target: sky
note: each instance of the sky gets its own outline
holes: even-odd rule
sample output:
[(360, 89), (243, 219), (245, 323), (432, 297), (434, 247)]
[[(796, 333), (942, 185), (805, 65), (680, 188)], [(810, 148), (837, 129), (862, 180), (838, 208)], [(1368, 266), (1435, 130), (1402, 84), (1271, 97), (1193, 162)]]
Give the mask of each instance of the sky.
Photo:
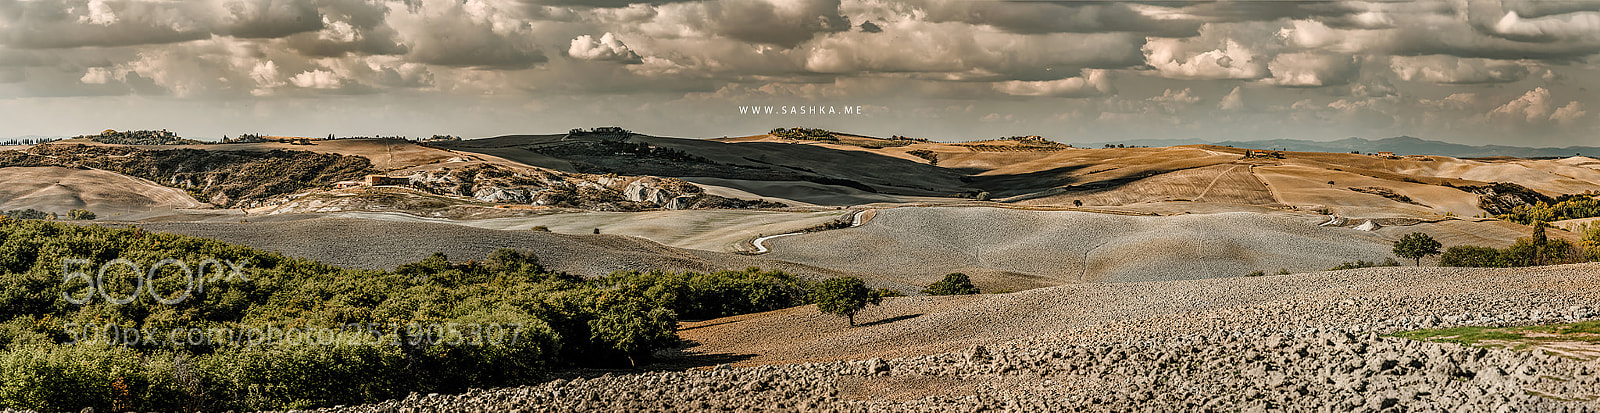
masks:
[(953, 141), (1033, 134), (1064, 142), (1164, 139), (1224, 140), (1382, 138), (1402, 135), (1470, 144), (1557, 146), (1600, 144), (1600, 56), (1600, 0), (1266, 1), (705, 0), (0, 0), (0, 136), (73, 136), (113, 129), (167, 129), (189, 138), (209, 140), (246, 133), (286, 136), (456, 135), (469, 138), (524, 133), (555, 133), (578, 127), (616, 126), (660, 136), (715, 137), (761, 134), (774, 127), (814, 127), (878, 136), (901, 135)]

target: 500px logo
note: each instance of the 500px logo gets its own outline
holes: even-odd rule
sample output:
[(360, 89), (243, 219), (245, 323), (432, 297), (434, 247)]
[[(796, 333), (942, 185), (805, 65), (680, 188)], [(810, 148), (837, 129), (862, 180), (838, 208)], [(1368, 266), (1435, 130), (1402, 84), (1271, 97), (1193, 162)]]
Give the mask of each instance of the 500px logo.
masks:
[[(147, 292), (156, 302), (166, 305), (178, 305), (196, 292), (204, 292), (205, 283), (229, 280), (251, 281), (244, 275), (244, 267), (249, 264), (248, 260), (239, 263), (229, 260), (205, 259), (193, 267), (181, 260), (168, 258), (156, 262), (145, 271), (135, 262), (121, 258), (102, 263), (94, 277), (81, 270), (94, 267), (94, 262), (87, 259), (62, 259), (62, 284), (67, 285), (78, 279), (87, 284), (88, 293), (80, 297), (73, 297), (70, 289), (63, 290), (62, 296), (67, 302), (77, 305), (87, 305), (98, 295), (112, 305), (123, 305), (135, 301), (141, 293)], [(107, 272), (124, 266), (134, 274), (133, 292), (125, 297), (113, 297), (106, 282)], [(164, 268), (178, 271), (184, 278), (186, 285), (183, 291), (164, 297), (156, 291), (155, 281)], [(211, 278), (202, 278), (212, 269), (219, 270)]]

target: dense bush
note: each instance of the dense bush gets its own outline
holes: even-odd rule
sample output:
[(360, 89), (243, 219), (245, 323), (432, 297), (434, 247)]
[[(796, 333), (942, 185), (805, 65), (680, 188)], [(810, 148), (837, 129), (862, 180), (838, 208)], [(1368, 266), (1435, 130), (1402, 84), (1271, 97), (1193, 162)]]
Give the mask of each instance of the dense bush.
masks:
[(1516, 240), (1514, 244), (1504, 249), (1476, 246), (1461, 246), (1451, 247), (1441, 259), (1441, 266), (1464, 267), (1515, 267), (1565, 264), (1596, 260), (1600, 255), (1600, 250), (1591, 247), (1600, 243), (1591, 244), (1589, 240), (1600, 240), (1600, 231), (1584, 234), (1584, 241), (1577, 244), (1564, 239), (1550, 239), (1546, 232), (1546, 225), (1542, 222), (1535, 222), (1533, 234)]
[(947, 295), (965, 295), (978, 294), (979, 290), (970, 280), (968, 276), (963, 273), (954, 273), (948, 274), (940, 281), (932, 284), (922, 291), (923, 294), (940, 296)]
[[(48, 411), (77, 411), (89, 406), (102, 411), (139, 411), (288, 409), (374, 402), (415, 392), (460, 392), (471, 388), (531, 383), (550, 368), (626, 366), (646, 361), (650, 353), (676, 344), (677, 313), (720, 315), (795, 305), (805, 297), (803, 283), (788, 274), (755, 270), (712, 274), (624, 273), (593, 281), (544, 270), (533, 256), (510, 250), (497, 251), (481, 262), (455, 263), (440, 254), (389, 271), (351, 270), (206, 239), (122, 229), (0, 218), (0, 406)], [(246, 264), (241, 278), (221, 266), (198, 269), (205, 286), (186, 290), (188, 282), (175, 267), (165, 267), (148, 281), (153, 291), (117, 306), (100, 297), (87, 282), (71, 278), (63, 283), (63, 272), (97, 273), (93, 266), (121, 258), (145, 267), (168, 257), (194, 266), (207, 259)], [(133, 271), (108, 271), (104, 285), (111, 298), (126, 297), (136, 290)], [(295, 340), (260, 341), (261, 332), (292, 332), (309, 328)], [(666, 298), (679, 291), (710, 301), (683, 304)], [(93, 265), (63, 268), (64, 259), (88, 259)], [(156, 301), (155, 294), (165, 299), (182, 298), (169, 305)]]
[(1502, 257), (1500, 250), (1490, 247), (1466, 245), (1449, 247), (1440, 258), (1440, 265), (1448, 267), (1504, 267), (1509, 265)]
[(596, 285), (606, 288), (628, 289), (624, 295), (641, 296), (654, 305), (672, 310), (685, 319), (708, 319), (788, 308), (808, 304), (809, 283), (792, 275), (777, 271), (763, 271), (754, 267), (739, 271), (723, 271), (707, 274), (691, 272), (677, 273), (659, 271), (643, 272), (618, 272), (594, 281)]
[(96, 219), (96, 214), (88, 210), (84, 209), (71, 209), (68, 213), (68, 218), (75, 220), (92, 220)]
[(55, 213), (42, 211), (31, 209), (24, 209), (22, 210), (16, 210), (0, 211), (0, 216), (9, 217), (19, 219), (31, 219), (35, 220), (54, 219), (58, 216)]

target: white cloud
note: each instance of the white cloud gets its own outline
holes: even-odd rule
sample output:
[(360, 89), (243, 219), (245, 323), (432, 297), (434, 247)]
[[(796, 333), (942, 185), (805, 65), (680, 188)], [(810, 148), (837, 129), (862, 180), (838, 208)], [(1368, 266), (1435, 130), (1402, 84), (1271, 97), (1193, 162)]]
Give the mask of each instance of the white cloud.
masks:
[(339, 76), (332, 72), (324, 70), (318, 69), (316, 70), (302, 72), (292, 77), (289, 81), (294, 85), (301, 88), (320, 89), (334, 89), (343, 86), (344, 82)]
[(1554, 122), (1562, 124), (1569, 124), (1582, 118), (1587, 114), (1580, 102), (1570, 101), (1558, 108), (1550, 92), (1542, 87), (1537, 87), (1523, 95), (1506, 103), (1494, 109), (1488, 114), (1490, 118), (1495, 118), (1531, 124), (1541, 124), (1549, 122)]
[(81, 82), (85, 84), (105, 84), (113, 80), (113, 74), (109, 69), (102, 67), (90, 67), (80, 79)]
[(611, 32), (606, 32), (599, 39), (595, 39), (590, 35), (583, 35), (573, 39), (568, 50), (569, 55), (578, 59), (594, 61), (608, 61), (629, 64), (643, 63), (643, 59), (620, 40)]
[(1166, 89), (1161, 96), (1155, 96), (1147, 99), (1154, 102), (1177, 103), (1189, 104), (1198, 102), (1201, 99), (1197, 96), (1194, 96), (1191, 88), (1185, 88), (1179, 91), (1175, 91), (1172, 89)]
[(1234, 40), (1227, 40), (1221, 48), (1206, 51), (1195, 54), (1185, 53), (1184, 40), (1176, 39), (1157, 39), (1149, 41), (1143, 48), (1146, 56), (1146, 63), (1158, 70), (1163, 77), (1179, 79), (1259, 79), (1267, 74), (1265, 62), (1257, 57), (1255, 53)]
[(1227, 111), (1236, 111), (1244, 108), (1244, 101), (1242, 93), (1242, 87), (1236, 87), (1219, 101), (1218, 108)]
[(93, 0), (87, 3), (87, 13), (79, 17), (78, 22), (83, 23), (108, 26), (118, 21), (117, 16), (105, 0)]
[(1401, 80), (1450, 84), (1507, 83), (1522, 80), (1530, 74), (1529, 68), (1517, 62), (1490, 59), (1468, 58), (1459, 58), (1451, 56), (1435, 55), (1418, 57), (1398, 56), (1390, 58), (1390, 68)]
[(994, 85), (995, 90), (1009, 95), (1020, 96), (1082, 97), (1098, 96), (1113, 93), (1108, 74), (1103, 70), (1086, 70), (1081, 77), (1074, 77), (1048, 81), (1015, 81), (999, 82)]
[(1566, 105), (1556, 110), (1551, 114), (1550, 119), (1564, 125), (1573, 123), (1583, 118), (1587, 113), (1581, 103), (1576, 101), (1571, 101)]
[(1265, 82), (1274, 85), (1290, 87), (1315, 87), (1347, 84), (1360, 72), (1353, 57), (1337, 55), (1329, 55), (1310, 53), (1292, 53), (1276, 56), (1268, 66), (1273, 76)]

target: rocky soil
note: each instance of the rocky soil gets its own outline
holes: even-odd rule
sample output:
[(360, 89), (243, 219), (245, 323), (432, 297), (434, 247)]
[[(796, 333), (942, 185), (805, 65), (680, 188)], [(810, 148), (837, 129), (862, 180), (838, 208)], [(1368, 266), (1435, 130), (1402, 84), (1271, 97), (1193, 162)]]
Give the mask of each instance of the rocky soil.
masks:
[[(1101, 324), (1074, 329), (1039, 328), (1025, 338), (921, 355), (734, 367), (722, 365), (702, 370), (594, 375), (555, 380), (532, 386), (474, 391), (456, 395), (421, 395), (370, 405), (323, 410), (358, 412), (507, 411), (971, 411), (1470, 411), (1600, 411), (1600, 363), (1542, 353), (1414, 341), (1383, 335), (1409, 329), (1471, 325), (1519, 325), (1600, 319), (1600, 264), (1520, 270), (1374, 269), (1285, 277), (1268, 290), (1259, 283), (1222, 280), (1136, 284), (1159, 298), (1184, 293), (1199, 308), (1224, 300), (1233, 304), (1186, 313), (1148, 312), (1126, 303), (1096, 303), (1113, 296), (1080, 289), (1053, 302), (1041, 294), (1070, 290), (1065, 287), (1031, 291), (1033, 302), (1046, 307), (1085, 306), (1113, 314)], [(1397, 291), (1352, 300), (1334, 292), (1356, 277)], [(1281, 291), (1312, 288), (1301, 284), (1318, 284), (1328, 299), (1299, 302), (1272, 301)], [(986, 310), (1025, 321), (1018, 312), (1061, 312), (1020, 304), (968, 299), (992, 305)], [(887, 334), (886, 325), (853, 328), (855, 334)], [(973, 323), (1006, 320), (1002, 318), (973, 318)], [(915, 336), (899, 336), (901, 342), (916, 342)], [(1218, 291), (1195, 283), (1217, 283)]]

